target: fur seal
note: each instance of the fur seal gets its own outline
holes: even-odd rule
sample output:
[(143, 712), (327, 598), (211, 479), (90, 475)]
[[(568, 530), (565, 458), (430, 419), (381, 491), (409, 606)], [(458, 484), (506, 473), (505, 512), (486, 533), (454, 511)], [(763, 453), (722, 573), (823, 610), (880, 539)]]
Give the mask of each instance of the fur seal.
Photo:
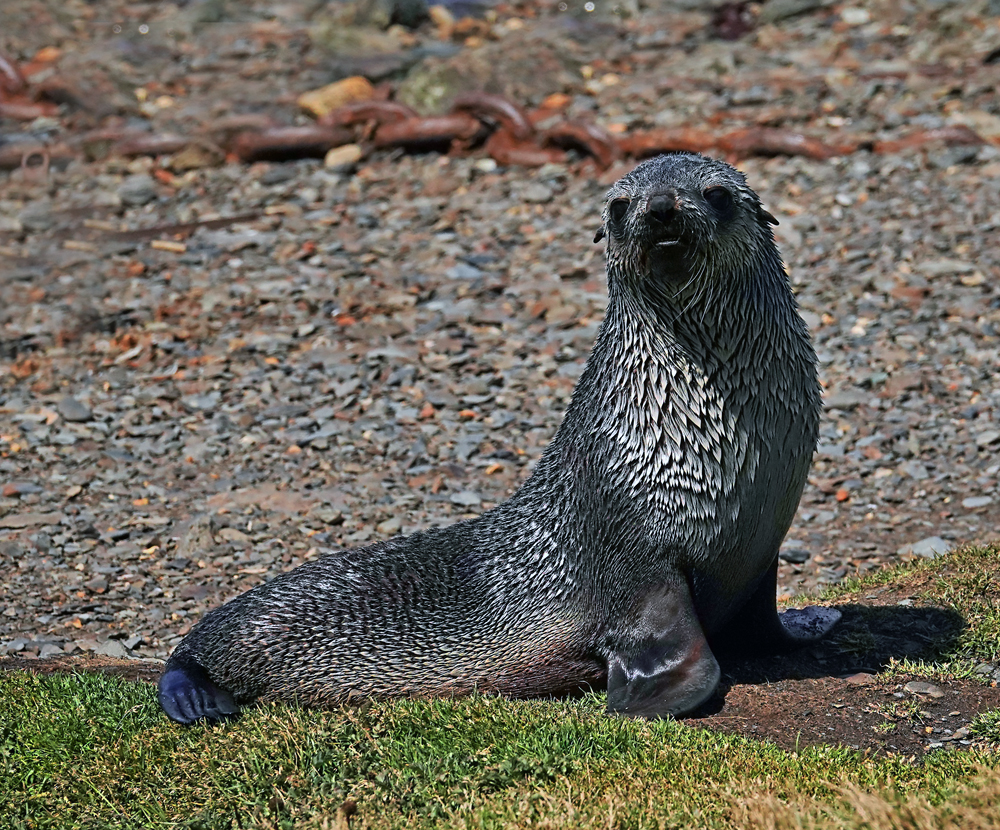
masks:
[(181, 723), (227, 718), (254, 699), (284, 699), (321, 707), (366, 696), (450, 696), (482, 691), (521, 697), (557, 694), (607, 682), (609, 711), (639, 716), (676, 715), (692, 711), (714, 693), (721, 673), (712, 648), (785, 649), (824, 634), (840, 614), (820, 607), (778, 615), (774, 599), (778, 550), (798, 504), (817, 438), (820, 403), (815, 354), (786, 278), (769, 224), (775, 223), (741, 173), (721, 161), (679, 152), (644, 162), (610, 188), (596, 241), (607, 238), (608, 305), (604, 321), (559, 430), (525, 485), (510, 499), (475, 519), (324, 557), (296, 568), (208, 613), (175, 649), (159, 683), (159, 701), (170, 718)]

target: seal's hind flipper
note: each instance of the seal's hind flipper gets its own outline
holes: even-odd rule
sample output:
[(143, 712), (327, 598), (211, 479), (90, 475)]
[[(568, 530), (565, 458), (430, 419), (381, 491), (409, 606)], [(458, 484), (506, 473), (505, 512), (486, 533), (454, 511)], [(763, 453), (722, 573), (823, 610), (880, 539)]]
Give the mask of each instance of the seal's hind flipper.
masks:
[(711, 651), (695, 612), (689, 588), (685, 580), (681, 578), (676, 582), (652, 592), (643, 599), (636, 620), (624, 636), (619, 635), (608, 659), (608, 711), (632, 716), (651, 717), (683, 714), (694, 709), (712, 695), (719, 681), (720, 668)]
[(161, 706), (170, 719), (187, 726), (199, 720), (218, 721), (239, 713), (240, 708), (229, 693), (215, 685), (201, 667), (192, 661), (170, 660), (159, 682), (158, 699)]

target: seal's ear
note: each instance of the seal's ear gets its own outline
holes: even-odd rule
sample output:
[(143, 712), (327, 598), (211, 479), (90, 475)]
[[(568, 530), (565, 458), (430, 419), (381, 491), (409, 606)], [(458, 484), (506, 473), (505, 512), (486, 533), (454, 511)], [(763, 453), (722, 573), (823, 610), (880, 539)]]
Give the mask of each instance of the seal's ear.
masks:
[(594, 238), (594, 243), (597, 243), (602, 240), (605, 236), (605, 229), (603, 224), (597, 231)]
[(760, 219), (769, 224), (777, 226), (779, 222), (772, 214), (761, 206), (758, 209), (758, 215)]

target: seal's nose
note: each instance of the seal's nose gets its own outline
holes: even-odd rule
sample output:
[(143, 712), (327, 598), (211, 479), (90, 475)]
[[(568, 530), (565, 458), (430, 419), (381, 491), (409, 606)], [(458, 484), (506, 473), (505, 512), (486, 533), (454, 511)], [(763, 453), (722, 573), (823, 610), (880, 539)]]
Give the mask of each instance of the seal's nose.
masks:
[(652, 219), (664, 225), (669, 224), (676, 214), (676, 207), (677, 199), (675, 193), (658, 194), (652, 197), (649, 202), (646, 213)]

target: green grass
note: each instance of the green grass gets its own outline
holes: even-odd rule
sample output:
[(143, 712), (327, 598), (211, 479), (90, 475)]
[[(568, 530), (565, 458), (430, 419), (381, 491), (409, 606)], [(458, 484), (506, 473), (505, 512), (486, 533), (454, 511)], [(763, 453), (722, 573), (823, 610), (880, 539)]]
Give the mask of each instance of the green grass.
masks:
[[(358, 804), (352, 827), (660, 827), (865, 828), (869, 830), (1000, 827), (1000, 711), (978, 717), (974, 734), (993, 742), (993, 749), (931, 751), (922, 762), (898, 756), (877, 758), (847, 749), (823, 747), (790, 753), (765, 742), (709, 732), (670, 721), (632, 721), (605, 716), (602, 694), (571, 701), (511, 701), (484, 696), (452, 701), (395, 701), (319, 713), (276, 705), (250, 710), (236, 723), (186, 729), (170, 724), (158, 710), (152, 686), (98, 676), (40, 676), (0, 673), (0, 828), (188, 827), (345, 828), (342, 806), (348, 798)], [(960, 612), (971, 624), (940, 664), (922, 666), (929, 674), (1000, 657), (1000, 548), (985, 548), (882, 574), (836, 591), (836, 599), (863, 602), (866, 592), (883, 585)]]

